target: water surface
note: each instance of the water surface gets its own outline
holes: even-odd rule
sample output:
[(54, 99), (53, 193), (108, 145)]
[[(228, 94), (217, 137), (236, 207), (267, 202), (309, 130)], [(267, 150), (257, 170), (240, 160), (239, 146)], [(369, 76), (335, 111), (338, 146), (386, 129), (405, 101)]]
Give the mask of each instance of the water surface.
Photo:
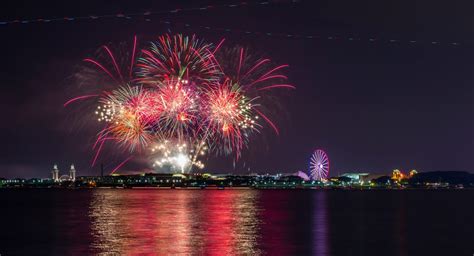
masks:
[(0, 190), (1, 220), (0, 255), (75, 255), (98, 254), (145, 255), (149, 254), (220, 255), (402, 255), (474, 255), (474, 230), (473, 207), (474, 191), (327, 191), (305, 190), (201, 190), (109, 189), (77, 190), (27, 189), (23, 190)]

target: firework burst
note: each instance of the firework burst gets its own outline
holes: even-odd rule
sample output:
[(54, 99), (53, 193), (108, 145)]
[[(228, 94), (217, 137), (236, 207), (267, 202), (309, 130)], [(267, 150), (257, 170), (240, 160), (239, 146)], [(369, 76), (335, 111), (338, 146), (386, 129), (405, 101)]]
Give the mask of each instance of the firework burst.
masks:
[[(167, 165), (171, 166), (173, 171), (188, 172), (194, 167), (204, 168), (200, 158), (209, 152), (221, 155), (235, 154), (238, 159), (243, 149), (248, 146), (253, 134), (258, 133), (268, 124), (278, 135), (278, 129), (268, 115), (273, 113), (267, 105), (274, 100), (269, 92), (278, 88), (294, 89), (294, 86), (283, 83), (288, 78), (280, 72), (288, 65), (273, 66), (269, 59), (252, 57), (243, 48), (221, 49), (222, 41), (215, 47), (196, 38), (179, 35), (165, 35), (160, 37), (146, 48), (137, 51), (137, 40), (135, 36), (131, 57), (125, 61), (115, 57), (112, 50), (106, 46), (101, 48), (107, 60), (103, 63), (96, 59), (88, 58), (83, 60), (114, 82), (115, 86), (110, 88), (111, 83), (106, 83), (107, 87), (72, 99), (66, 102), (64, 106), (80, 100), (98, 98), (95, 112), (97, 120), (105, 126), (99, 133), (93, 147), (97, 151), (93, 160), (94, 165), (105, 142), (110, 140), (120, 144), (135, 156), (147, 151), (155, 167), (160, 169)], [(130, 160), (131, 156), (117, 166), (114, 171)], [(102, 83), (102, 78), (97, 77), (97, 83)]]
[(252, 111), (255, 106), (252, 102), (255, 100), (247, 97), (243, 94), (242, 87), (228, 79), (221, 84), (208, 88), (205, 95), (203, 110), (205, 129), (208, 133), (209, 137), (208, 141), (213, 142), (211, 145), (219, 151), (228, 154), (233, 151), (239, 156), (242, 148), (253, 129), (254, 130), (261, 126), (255, 121), (259, 118)]
[(186, 142), (181, 142), (178, 140), (165, 140), (155, 143), (151, 148), (151, 156), (154, 168), (164, 168), (169, 167), (173, 171), (178, 171), (182, 173), (187, 172), (194, 166), (200, 169), (204, 169), (204, 164), (197, 158), (204, 156), (206, 153), (207, 147), (202, 144), (198, 144)]
[(201, 84), (202, 82), (215, 81), (219, 80), (220, 74), (217, 64), (212, 53), (213, 48), (212, 44), (207, 44), (193, 36), (189, 37), (181, 35), (170, 36), (170, 35), (159, 36), (157, 42), (152, 42), (150, 48), (142, 50), (142, 56), (138, 61), (139, 72), (137, 74), (141, 83), (155, 85), (160, 82), (169, 79), (181, 79), (189, 81), (191, 83)]
[(179, 139), (183, 139), (189, 136), (193, 136), (193, 124), (196, 123), (199, 112), (199, 97), (195, 90), (189, 86), (187, 80), (175, 79), (169, 79), (160, 83), (160, 87), (156, 91), (154, 99), (161, 110), (161, 114), (157, 121), (157, 126), (160, 131), (160, 133), (167, 137), (175, 137)]
[(159, 116), (160, 109), (155, 107), (151, 98), (147, 92), (143, 90), (141, 86), (128, 87), (122, 87), (103, 97), (100, 100), (101, 105), (98, 106), (95, 113), (98, 117), (98, 121), (107, 123), (106, 128), (99, 134), (99, 138), (103, 137), (104, 133), (128, 148), (132, 153), (136, 148), (141, 149), (146, 147), (153, 139), (153, 134), (150, 128), (154, 119)]

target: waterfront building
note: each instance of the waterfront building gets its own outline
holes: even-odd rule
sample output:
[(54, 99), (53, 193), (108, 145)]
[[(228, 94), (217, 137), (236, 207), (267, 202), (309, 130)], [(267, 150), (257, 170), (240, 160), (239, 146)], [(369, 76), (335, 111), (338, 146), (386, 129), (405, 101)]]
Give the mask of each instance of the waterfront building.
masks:
[(59, 182), (62, 182), (71, 181), (70, 178), (70, 176), (68, 175), (61, 175), (59, 178)]
[(57, 164), (54, 164), (52, 172), (52, 180), (56, 182), (60, 181), (59, 180), (59, 170), (57, 166)]
[(417, 174), (419, 173), (417, 171), (413, 169), (413, 171), (412, 169), (409, 173), (409, 177), (411, 178)]
[(73, 183), (76, 179), (76, 171), (73, 163), (72, 166), (71, 164), (70, 170), (68, 175), (64, 174), (64, 175), (59, 176), (59, 170), (57, 164), (54, 164), (52, 172), (52, 181), (55, 182), (73, 181)]
[(355, 183), (362, 184), (369, 181), (368, 176), (369, 178), (369, 173), (344, 173), (339, 176), (341, 177), (345, 177), (351, 179), (351, 183)]
[(299, 171), (297, 172), (292, 175), (297, 176), (299, 177), (305, 181), (309, 181), (310, 179), (308, 175), (304, 172), (303, 171)]
[(73, 163), (70, 168), (69, 176), (71, 181), (75, 181), (76, 179), (76, 171)]
[(391, 178), (393, 180), (399, 182), (403, 179), (405, 178), (405, 176), (400, 170), (396, 169), (394, 170), (393, 170)]

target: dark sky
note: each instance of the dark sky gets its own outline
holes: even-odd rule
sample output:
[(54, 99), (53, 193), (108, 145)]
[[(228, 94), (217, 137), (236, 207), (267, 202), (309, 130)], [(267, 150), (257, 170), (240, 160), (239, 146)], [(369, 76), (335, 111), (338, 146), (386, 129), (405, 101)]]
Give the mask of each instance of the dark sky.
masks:
[[(166, 32), (194, 34), (212, 43), (226, 37), (226, 43), (248, 46), (280, 63), (288, 63), (290, 67), (288, 74), (290, 82), (298, 88), (284, 97), (281, 104), (287, 109), (276, 120), (281, 130), (280, 136), (273, 135), (269, 128), (245, 153), (235, 172), (253, 171), (262, 172), (290, 172), (307, 169), (310, 154), (317, 148), (323, 148), (330, 157), (332, 174), (349, 171), (388, 172), (395, 168), (425, 171), (440, 170), (474, 170), (474, 119), (473, 96), (474, 40), (473, 1), (465, 0), (444, 2), (438, 1), (340, 1), (336, 0), (302, 1), (295, 4), (284, 1), (274, 1), (270, 4), (156, 15), (148, 22), (138, 18), (129, 20), (115, 18), (95, 20), (25, 24), (0, 25), (1, 40), (0, 101), (4, 115), (1, 122), (0, 177), (48, 177), (53, 163), (58, 163), (61, 171), (66, 172), (70, 163), (75, 163), (79, 175), (99, 174), (98, 168), (91, 169), (89, 165), (93, 154), (90, 147), (96, 132), (77, 121), (77, 115), (91, 115), (61, 107), (77, 91), (77, 86), (71, 78), (84, 57), (91, 56), (102, 44), (130, 42), (135, 34), (140, 38), (153, 38)], [(14, 1), (2, 7), (0, 20), (7, 20), (49, 17), (65, 17), (166, 10), (236, 2), (227, 1), (103, 1), (100, 5), (93, 1), (29, 2)], [(232, 159), (220, 157), (206, 159), (209, 170), (217, 172), (233, 171)], [(326, 39), (308, 39), (261, 35), (245, 35), (242, 30), (267, 32), (319, 35)], [(107, 168), (117, 163), (119, 157), (109, 146)], [(231, 32), (203, 29), (198, 26), (229, 28)], [(336, 39), (328, 40), (328, 36), (362, 38), (355, 41)], [(159, 19), (174, 21), (173, 25), (160, 24)], [(431, 45), (431, 41), (440, 41), (440, 45)], [(458, 42), (460, 46), (452, 46), (449, 42)], [(402, 41), (388, 44), (389, 39)], [(409, 44), (411, 39), (422, 43)]]

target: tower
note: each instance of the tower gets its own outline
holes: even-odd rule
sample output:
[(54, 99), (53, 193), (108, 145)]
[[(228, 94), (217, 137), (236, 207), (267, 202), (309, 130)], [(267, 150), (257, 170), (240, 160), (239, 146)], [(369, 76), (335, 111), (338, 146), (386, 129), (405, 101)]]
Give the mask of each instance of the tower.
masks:
[(74, 165), (75, 164), (71, 164), (70, 170), (69, 173), (70, 179), (71, 181), (75, 181), (76, 177), (76, 171)]
[(59, 171), (57, 165), (58, 164), (54, 164), (52, 172), (52, 180), (56, 182), (59, 181)]

